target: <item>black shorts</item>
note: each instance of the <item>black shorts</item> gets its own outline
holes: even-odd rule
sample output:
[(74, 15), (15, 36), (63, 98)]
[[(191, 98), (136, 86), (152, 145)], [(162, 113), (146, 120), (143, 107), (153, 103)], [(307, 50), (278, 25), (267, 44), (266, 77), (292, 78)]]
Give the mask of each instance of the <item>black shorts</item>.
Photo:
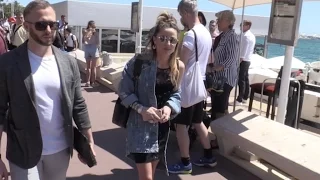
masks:
[(202, 101), (190, 107), (186, 108), (181, 108), (181, 112), (173, 121), (173, 123), (178, 124), (186, 125), (189, 126), (193, 124), (199, 124), (201, 123), (203, 118), (203, 114), (204, 110), (203, 111), (204, 105), (204, 101)]

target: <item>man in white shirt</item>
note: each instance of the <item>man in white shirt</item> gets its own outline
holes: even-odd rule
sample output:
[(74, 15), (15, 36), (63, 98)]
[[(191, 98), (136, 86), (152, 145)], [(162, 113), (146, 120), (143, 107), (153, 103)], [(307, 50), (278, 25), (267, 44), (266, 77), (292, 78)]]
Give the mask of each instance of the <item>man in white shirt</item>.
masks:
[[(182, 108), (181, 112), (175, 120), (177, 138), (181, 156), (181, 162), (167, 168), (170, 173), (183, 174), (187, 174), (192, 172), (192, 165), (190, 162), (190, 158), (189, 149), (190, 141), (188, 133), (188, 127), (193, 126), (196, 130), (204, 149), (204, 157), (192, 163), (195, 165), (200, 166), (210, 166), (212, 167), (216, 165), (216, 160), (213, 156), (208, 134), (208, 130), (202, 122), (203, 114), (204, 100), (187, 108)], [(200, 66), (201, 75), (204, 82), (208, 58), (211, 50), (212, 44), (211, 36), (208, 30), (200, 22), (198, 16), (197, 2), (194, 0), (181, 0), (178, 6), (178, 10), (182, 21), (190, 30), (186, 34), (183, 40), (180, 59), (185, 63), (186, 73), (195, 62), (196, 64), (195, 33), (197, 37), (198, 59), (198, 62)], [(182, 91), (185, 87), (181, 87)], [(181, 80), (184, 81), (185, 77)], [(184, 97), (181, 97), (182, 100)]]
[[(86, 104), (81, 92), (81, 81), (76, 60), (70, 56), (67, 55), (52, 45), (58, 28), (55, 11), (47, 1), (41, 0), (36, 1), (32, 1), (25, 7), (24, 12), (25, 21), (23, 25), (30, 35), (30, 39), (14, 50), (0, 56), (0, 139), (3, 131), (3, 124), (7, 124), (7, 158), (9, 161), (11, 180), (65, 180), (70, 158), (72, 156), (74, 144), (74, 134), (73, 121), (79, 130), (86, 136), (93, 155), (95, 155), (94, 148), (94, 144), (88, 112)], [(0, 160), (0, 179), (8, 179), (8, 172), (2, 160)], [(80, 155), (79, 159), (84, 162)]]
[(78, 48), (77, 38), (73, 33), (72, 35), (72, 31), (70, 27), (68, 27), (68, 29), (67, 27), (65, 31), (66, 37), (66, 51), (69, 52), (76, 50), (77, 46)]
[(247, 100), (249, 96), (249, 84), (248, 71), (250, 66), (250, 62), (252, 58), (252, 54), (254, 53), (254, 48), (256, 43), (256, 39), (254, 35), (250, 30), (252, 23), (252, 22), (248, 20), (244, 20), (243, 23), (243, 33), (241, 46), (240, 61), (240, 67), (238, 84), (239, 88), (239, 94), (237, 98), (236, 105), (241, 105), (242, 103), (246, 103)]

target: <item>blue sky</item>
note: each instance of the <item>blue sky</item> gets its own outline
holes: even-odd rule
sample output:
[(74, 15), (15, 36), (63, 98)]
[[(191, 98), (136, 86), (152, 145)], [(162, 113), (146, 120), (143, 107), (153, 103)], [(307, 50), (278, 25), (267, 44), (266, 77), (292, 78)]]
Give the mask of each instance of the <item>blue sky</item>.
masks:
[[(320, 17), (320, 1), (316, 2), (304, 2), (302, 12), (300, 27), (300, 34), (304, 33), (309, 34), (320, 34), (320, 20), (317, 18)], [(261, 5), (257, 6), (247, 7), (245, 10), (245, 14), (251, 15), (266, 16), (270, 16), (270, 12), (271, 6), (269, 5)], [(176, 8), (177, 4), (180, 0), (144, 0), (144, 4), (147, 6), (156, 6)], [(199, 0), (199, 9), (205, 11), (218, 11), (226, 9), (226, 7), (215, 3), (213, 3), (207, 0)], [(103, 2), (114, 3), (125, 4), (129, 4), (139, 0), (86, 0), (88, 1)], [(18, 0), (22, 5), (26, 5), (31, 0)], [(50, 4), (51, 3), (61, 2), (63, 0), (49, 0)], [(237, 9), (234, 13), (241, 14), (242, 9)]]

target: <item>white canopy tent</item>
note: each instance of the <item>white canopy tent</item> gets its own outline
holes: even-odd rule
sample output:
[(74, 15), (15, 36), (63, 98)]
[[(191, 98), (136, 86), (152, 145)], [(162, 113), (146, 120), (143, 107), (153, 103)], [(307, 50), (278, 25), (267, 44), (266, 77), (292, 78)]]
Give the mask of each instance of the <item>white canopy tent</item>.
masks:
[[(271, 58), (266, 60), (263, 64), (263, 67), (271, 69), (280, 70), (281, 66), (283, 66), (285, 61), (285, 56), (279, 56), (277, 57)], [(292, 63), (291, 68), (294, 69), (305, 69), (306, 65), (304, 62), (295, 57), (292, 58)]]

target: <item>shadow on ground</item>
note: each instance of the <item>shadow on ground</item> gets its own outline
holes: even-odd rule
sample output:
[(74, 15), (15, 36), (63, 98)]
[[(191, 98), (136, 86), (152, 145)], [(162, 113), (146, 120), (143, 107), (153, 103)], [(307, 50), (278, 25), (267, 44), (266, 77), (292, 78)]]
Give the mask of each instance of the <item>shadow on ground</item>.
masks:
[[(90, 174), (84, 175), (80, 177), (68, 177), (67, 180), (124, 180), (129, 179), (127, 180), (138, 179), (136, 178), (131, 178), (133, 177), (137, 177), (137, 174), (135, 170), (133, 169), (113, 169), (112, 172), (112, 174), (102, 175), (94, 175)], [(177, 176), (167, 176), (163, 173), (158, 173), (157, 171), (157, 175), (156, 179), (176, 180), (180, 180), (182, 179)]]
[[(129, 159), (125, 155), (125, 137), (126, 133), (124, 129), (117, 128), (115, 129), (105, 130), (103, 131), (93, 132), (96, 146), (97, 145), (115, 156), (119, 159), (128, 164), (135, 169), (135, 164)], [(218, 165), (214, 168), (199, 168), (194, 166), (192, 176), (196, 176), (209, 173), (214, 173), (219, 174), (223, 177), (230, 180), (235, 180), (239, 177), (243, 177), (245, 179), (255, 180), (259, 178), (257, 178), (240, 167), (236, 165), (230, 161), (221, 156), (215, 151), (218, 161)], [(88, 175), (89, 180), (112, 179), (118, 180), (118, 178), (123, 179), (131, 177), (137, 177), (136, 170), (120, 169), (114, 169), (113, 173), (112, 175), (98, 176), (93, 176)], [(179, 159), (179, 153), (177, 143), (174, 132), (172, 132), (168, 145), (167, 155), (168, 163), (171, 164), (177, 162)], [(202, 155), (203, 151), (199, 143), (195, 143), (193, 148), (191, 152), (191, 157), (194, 159), (198, 158)], [(181, 178), (175, 175), (172, 175), (168, 178), (164, 170), (159, 170), (156, 174), (156, 179), (164, 178), (170, 180), (181, 180)], [(75, 180), (86, 180), (88, 179), (80, 179), (85, 177), (78, 177), (80, 178)], [(111, 143), (105, 143), (107, 142), (113, 142)]]

